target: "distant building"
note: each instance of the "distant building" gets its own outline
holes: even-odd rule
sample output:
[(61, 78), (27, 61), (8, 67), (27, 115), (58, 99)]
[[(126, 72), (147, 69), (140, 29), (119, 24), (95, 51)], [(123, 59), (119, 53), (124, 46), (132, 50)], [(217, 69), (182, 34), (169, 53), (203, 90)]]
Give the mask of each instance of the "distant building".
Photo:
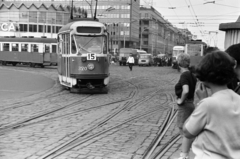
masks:
[[(107, 25), (110, 35), (110, 41), (111, 51), (115, 53), (119, 51), (120, 48), (138, 48), (139, 46), (139, 14), (140, 0), (98, 0), (97, 14), (96, 14), (99, 21), (104, 23)], [(93, 17), (95, 12), (95, 0), (93, 4), (90, 4), (84, 0), (79, 0), (81, 1), (74, 1), (74, 5), (83, 7), (88, 13), (88, 17)]]
[(226, 50), (229, 46), (230, 46), (234, 44), (240, 43), (240, 16), (239, 16), (236, 22), (226, 23), (221, 23), (219, 26), (219, 30), (224, 31), (225, 31), (225, 41), (224, 46)]
[[(50, 38), (56, 38), (58, 33), (59, 29), (69, 21), (70, 15), (70, 5), (59, 5), (39, 3), (35, 4), (36, 3), (23, 3), (15, 2), (13, 3), (7, 2), (0, 4), (0, 36), (14, 36), (18, 37), (25, 36), (41, 37), (44, 36)], [(86, 11), (83, 9), (74, 7), (73, 12), (75, 17), (82, 17), (86, 16)]]
[(169, 22), (165, 19), (163, 17), (157, 10), (152, 7), (142, 7), (144, 6), (140, 7), (140, 48), (143, 49), (149, 53), (156, 55), (161, 53), (171, 55), (173, 47), (177, 45), (180, 45), (184, 46), (185, 42), (189, 40), (189, 36), (191, 36), (191, 32), (186, 29), (180, 29), (175, 27)]

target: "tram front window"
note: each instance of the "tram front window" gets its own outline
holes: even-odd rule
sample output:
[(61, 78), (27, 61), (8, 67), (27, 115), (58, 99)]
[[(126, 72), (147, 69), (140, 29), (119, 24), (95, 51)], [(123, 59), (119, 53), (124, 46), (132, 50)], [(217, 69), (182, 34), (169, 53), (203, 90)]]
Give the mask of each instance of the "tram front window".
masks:
[(103, 48), (106, 48), (106, 44), (105, 39), (103, 36), (94, 37), (84, 36), (75, 36), (75, 38), (79, 52), (82, 53), (95, 53), (99, 54), (103, 53)]

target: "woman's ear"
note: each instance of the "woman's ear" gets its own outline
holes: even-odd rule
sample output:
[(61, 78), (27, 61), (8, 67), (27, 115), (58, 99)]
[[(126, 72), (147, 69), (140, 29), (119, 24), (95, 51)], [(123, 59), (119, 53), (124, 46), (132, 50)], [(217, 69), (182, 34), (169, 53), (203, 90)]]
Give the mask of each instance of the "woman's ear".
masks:
[(235, 64), (233, 68), (236, 69), (237, 67), (237, 62), (238, 61), (234, 60)]

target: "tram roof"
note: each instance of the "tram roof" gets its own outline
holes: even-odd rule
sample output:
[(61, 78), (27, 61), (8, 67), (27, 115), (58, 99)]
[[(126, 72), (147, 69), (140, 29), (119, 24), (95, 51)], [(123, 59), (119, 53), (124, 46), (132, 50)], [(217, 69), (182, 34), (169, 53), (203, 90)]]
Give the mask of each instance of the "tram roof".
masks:
[(20, 42), (35, 43), (57, 43), (57, 39), (51, 38), (31, 38), (15, 37), (7, 37), (9, 38), (5, 37), (1, 37), (3, 38), (0, 38), (0, 42)]
[(84, 26), (88, 27), (86, 26), (93, 27), (104, 27), (106, 26), (102, 23), (97, 21), (92, 20), (88, 20), (84, 19), (80, 21), (74, 21), (67, 24), (63, 26), (62, 27), (59, 31), (60, 32), (67, 31), (73, 29), (75, 27), (80, 26)]

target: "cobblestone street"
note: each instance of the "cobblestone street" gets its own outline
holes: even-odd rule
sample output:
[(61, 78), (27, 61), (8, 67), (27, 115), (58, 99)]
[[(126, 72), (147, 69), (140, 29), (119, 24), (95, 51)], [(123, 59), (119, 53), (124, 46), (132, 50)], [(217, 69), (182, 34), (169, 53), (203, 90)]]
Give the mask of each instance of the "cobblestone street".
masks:
[[(150, 145), (152, 144), (172, 107), (175, 107), (174, 85), (178, 81), (180, 73), (170, 67), (142, 67), (134, 66), (131, 72), (127, 66), (111, 65), (110, 70), (110, 81), (108, 94), (83, 94), (71, 93), (60, 85), (57, 78), (57, 69), (51, 68), (46, 68), (14, 67), (10, 66), (6, 67), (1, 66), (0, 69), (7, 69), (17, 71), (23, 71), (48, 77), (52, 79), (55, 83), (53, 87), (42, 92), (33, 94), (23, 98), (3, 99), (0, 104), (0, 159), (48, 159), (52, 158), (61, 159), (141, 159), (145, 157)], [(179, 133), (174, 120), (161, 141), (156, 150), (160, 150), (168, 143), (170, 139)], [(179, 139), (168, 151), (164, 153), (162, 159), (170, 158), (174, 153), (179, 151), (180, 143)]]

